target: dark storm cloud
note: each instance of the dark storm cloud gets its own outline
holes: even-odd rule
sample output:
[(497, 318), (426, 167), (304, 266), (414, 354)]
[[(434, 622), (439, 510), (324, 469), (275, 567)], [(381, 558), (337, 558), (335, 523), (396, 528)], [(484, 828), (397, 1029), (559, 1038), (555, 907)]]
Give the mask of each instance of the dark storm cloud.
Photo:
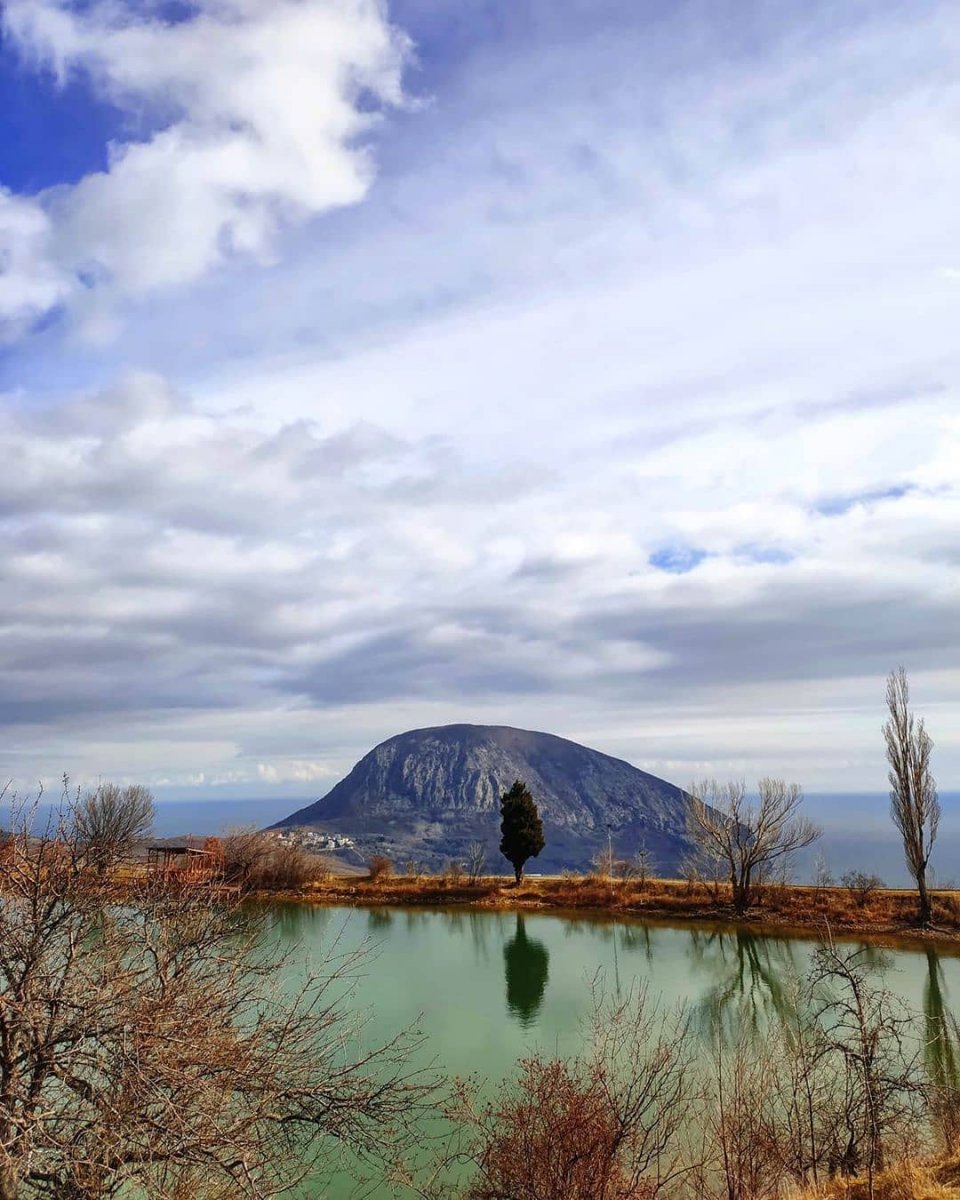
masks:
[(836, 580), (830, 589), (815, 581), (804, 583), (792, 578), (781, 587), (769, 587), (750, 601), (733, 609), (709, 608), (707, 601), (698, 609), (665, 605), (652, 611), (644, 605), (592, 614), (578, 622), (579, 635), (586, 640), (635, 641), (665, 654), (665, 664), (650, 669), (648, 684), (667, 691), (738, 684), (744, 680), (785, 683), (835, 679), (855, 675), (884, 676), (891, 668), (893, 659), (908, 661), (915, 671), (960, 668), (960, 644), (955, 596), (923, 596), (906, 586), (873, 589), (868, 581)]

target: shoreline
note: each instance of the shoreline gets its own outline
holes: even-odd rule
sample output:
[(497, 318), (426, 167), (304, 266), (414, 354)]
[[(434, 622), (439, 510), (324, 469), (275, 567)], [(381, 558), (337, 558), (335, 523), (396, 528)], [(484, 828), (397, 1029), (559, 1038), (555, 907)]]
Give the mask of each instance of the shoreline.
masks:
[(481, 911), (543, 912), (573, 918), (626, 918), (679, 925), (697, 924), (726, 929), (808, 938), (822, 938), (826, 932), (841, 940), (856, 939), (953, 950), (960, 955), (960, 915), (954, 917), (954, 906), (959, 907), (957, 893), (937, 893), (942, 905), (931, 928), (921, 929), (915, 923), (916, 896), (911, 891), (880, 891), (868, 904), (858, 908), (844, 888), (816, 888), (799, 885), (777, 885), (759, 890), (757, 903), (744, 913), (736, 913), (721, 891), (699, 884), (654, 879), (642, 885), (632, 881), (598, 879), (594, 876), (526, 879), (518, 886), (504, 877), (486, 876), (476, 882), (442, 876), (393, 876), (372, 880), (366, 877), (346, 876), (322, 879), (300, 888), (250, 892), (251, 900), (331, 906), (470, 909)]

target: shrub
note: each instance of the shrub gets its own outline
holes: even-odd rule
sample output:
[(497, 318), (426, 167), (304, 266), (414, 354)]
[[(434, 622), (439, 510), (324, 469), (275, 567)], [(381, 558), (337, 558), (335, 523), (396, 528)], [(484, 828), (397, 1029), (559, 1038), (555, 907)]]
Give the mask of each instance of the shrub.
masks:
[(43, 830), (34, 830), (33, 807), (15, 812), (16, 842), (25, 852), (5, 866), (0, 911), (0, 1078), (4, 1082), (0, 1108), (0, 1194), (7, 1200), (149, 1197), (153, 1200), (300, 1194), (306, 1179), (327, 1178), (349, 1148), (360, 1162), (388, 1166), (414, 1148), (423, 1133), (417, 1119), (429, 1099), (425, 1076), (407, 1063), (415, 1042), (408, 1035), (373, 1043), (348, 1000), (361, 958), (356, 954), (319, 959), (292, 957), (275, 935), (270, 913), (230, 890), (187, 886), (174, 874), (157, 870), (134, 880), (119, 903), (113, 880), (126, 852), (122, 840), (100, 842), (92, 871), (89, 831), (76, 825), (68, 797)]
[(942, 918), (955, 926), (960, 924), (960, 899), (954, 890), (940, 895), (939, 899), (942, 907)]
[(270, 890), (283, 890), (300, 888), (327, 873), (327, 869), (320, 859), (294, 843), (283, 842), (276, 844), (262, 862), (256, 877), (256, 885)]
[(368, 863), (369, 877), (371, 881), (375, 882), (393, 875), (393, 862), (386, 856), (381, 854), (377, 854), (372, 856)]
[(466, 1152), (476, 1169), (465, 1200), (503, 1200), (507, 1197), (528, 1200), (651, 1200), (660, 1193), (660, 1183), (676, 1178), (682, 1134), (691, 1116), (691, 1098), (683, 1084), (690, 1068), (690, 1042), (686, 1020), (681, 1016), (664, 1022), (640, 992), (615, 1005), (596, 993), (591, 1044), (580, 1057), (568, 1060), (532, 1056), (520, 1061), (518, 1075), (506, 1081), (492, 1101), (469, 1121), (473, 1136), (466, 1138)]
[(609, 879), (613, 876), (614, 860), (609, 848), (603, 847), (594, 854), (591, 861), (592, 868), (591, 877), (595, 879)]
[(462, 882), (464, 877), (464, 869), (462, 864), (456, 860), (449, 860), (444, 871), (444, 877), (445, 881), (451, 884), (458, 884)]
[(256, 878), (265, 860), (271, 852), (274, 840), (271, 836), (259, 831), (254, 827), (243, 827), (231, 831), (222, 839), (222, 867), (224, 880), (242, 887), (256, 886)]
[(877, 891), (887, 886), (881, 877), (871, 874), (867, 874), (861, 871), (849, 871), (841, 877), (841, 883), (846, 889), (851, 899), (859, 909), (863, 909), (874, 897)]

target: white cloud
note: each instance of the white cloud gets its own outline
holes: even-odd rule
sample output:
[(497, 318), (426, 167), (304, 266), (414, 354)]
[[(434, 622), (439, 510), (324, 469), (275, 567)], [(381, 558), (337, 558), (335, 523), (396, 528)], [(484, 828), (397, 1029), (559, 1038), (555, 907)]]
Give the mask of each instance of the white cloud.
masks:
[(0, 186), (0, 342), (11, 339), (27, 328), (33, 320), (60, 302), (68, 293), (70, 285), (67, 275), (53, 264), (50, 251), (51, 227), (48, 216), (36, 202), (16, 196)]
[(328, 763), (320, 761), (298, 760), (283, 760), (275, 763), (257, 763), (256, 773), (259, 780), (270, 784), (287, 783), (305, 783), (312, 784), (323, 782), (331, 784), (337, 781), (337, 771)]
[[(276, 229), (328, 204), (327, 178), (360, 181), (366, 168), (335, 120), (329, 126), (344, 172), (310, 174), (300, 154), (299, 98), (271, 68), (300, 54), (285, 21), (367, 12), (378, 37), (387, 29), (375, 9), (317, 4), (204, 5), (185, 26), (116, 22), (118, 8), (21, 4), (18, 31), (66, 70), (88, 70), (130, 113), (143, 106), (158, 133), (118, 148), (111, 171), (46, 199), (63, 262), (100, 264), (102, 294), (154, 295), (127, 315), (124, 341), (79, 368), (112, 380), (119, 363), (150, 363), (179, 387), (148, 373), (0, 424), (3, 454), (18, 467), (0, 479), (0, 693), (10, 696), (6, 763), (31, 770), (53, 751), (94, 773), (321, 791), (317, 763), (341, 773), (373, 743), (405, 727), (455, 720), (504, 721), (576, 737), (682, 782), (702, 772), (789, 773), (811, 787), (882, 787), (882, 676), (902, 659), (933, 730), (945, 789), (958, 769), (958, 418), (957, 291), (943, 255), (955, 234), (960, 148), (948, 10), (879, 5), (863, 20), (807, 29), (801, 9), (784, 15), (784, 37), (706, 38), (702, 56), (666, 21), (657, 25), (683, 45), (671, 60), (629, 3), (606, 41), (548, 36), (520, 56), (499, 36), (447, 74), (436, 104), (405, 125), (380, 186), (348, 215), (277, 241)], [(72, 352), (60, 352), (48, 387), (76, 388)], [(379, 61), (367, 43), (331, 40), (342, 61)], [(269, 270), (243, 265), (275, 247), (289, 254)], [(221, 42), (207, 35), (234, 14)], [(34, 254), (51, 253), (47, 226)]]
[(168, 23), (146, 9), (100, 1), (79, 9), (53, 0), (9, 0), (4, 9), (5, 31), (25, 50), (54, 65), (60, 76), (82, 70), (117, 106), (133, 115), (151, 131), (111, 146), (109, 168), (40, 198), (50, 217), (48, 259), (39, 259), (31, 291), (21, 306), (25, 312), (41, 311), (63, 295), (41, 285), (48, 272), (61, 279), (64, 270), (111, 295), (140, 296), (154, 289), (188, 284), (236, 256), (269, 257), (279, 229), (364, 197), (374, 168), (364, 141), (381, 106), (400, 103), (405, 41), (387, 22), (378, 0), (203, 0), (189, 19)]
[[(747, 425), (656, 446), (584, 447), (544, 475), (534, 467), (535, 445), (513, 451), (513, 466), (474, 458), (468, 440), (400, 439), (366, 425), (329, 433), (314, 425), (212, 415), (156, 378), (139, 376), (46, 413), (7, 412), (0, 421), (0, 453), (19, 468), (0, 477), (0, 695), (0, 722), (12, 729), (5, 770), (22, 776), (51, 769), (36, 756), (55, 743), (71, 775), (113, 769), (153, 780), (204, 771), (207, 781), (317, 787), (377, 739), (407, 725), (488, 718), (580, 736), (646, 763), (738, 763), (840, 782), (883, 781), (875, 737), (882, 676), (902, 656), (923, 694), (928, 677), (960, 678), (955, 642), (957, 490), (946, 469), (960, 454), (960, 433), (949, 396), (851, 414), (784, 414), (758, 435)], [(700, 548), (707, 556), (686, 575), (656, 569), (649, 558), (666, 540)], [(940, 755), (954, 756), (955, 701), (941, 682), (946, 707), (936, 721)], [(828, 462), (832, 487), (828, 513), (806, 464)], [(895, 468), (910, 490), (884, 488)]]

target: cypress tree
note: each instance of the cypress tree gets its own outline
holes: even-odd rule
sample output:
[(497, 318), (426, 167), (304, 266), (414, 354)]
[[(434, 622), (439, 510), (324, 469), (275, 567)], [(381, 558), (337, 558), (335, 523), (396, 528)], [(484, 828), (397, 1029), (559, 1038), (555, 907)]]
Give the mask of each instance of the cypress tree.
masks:
[(524, 865), (529, 858), (537, 856), (544, 847), (545, 843), (542, 824), (535, 801), (523, 781), (518, 779), (501, 797), (501, 834), (500, 851), (513, 866), (517, 884), (521, 883)]

